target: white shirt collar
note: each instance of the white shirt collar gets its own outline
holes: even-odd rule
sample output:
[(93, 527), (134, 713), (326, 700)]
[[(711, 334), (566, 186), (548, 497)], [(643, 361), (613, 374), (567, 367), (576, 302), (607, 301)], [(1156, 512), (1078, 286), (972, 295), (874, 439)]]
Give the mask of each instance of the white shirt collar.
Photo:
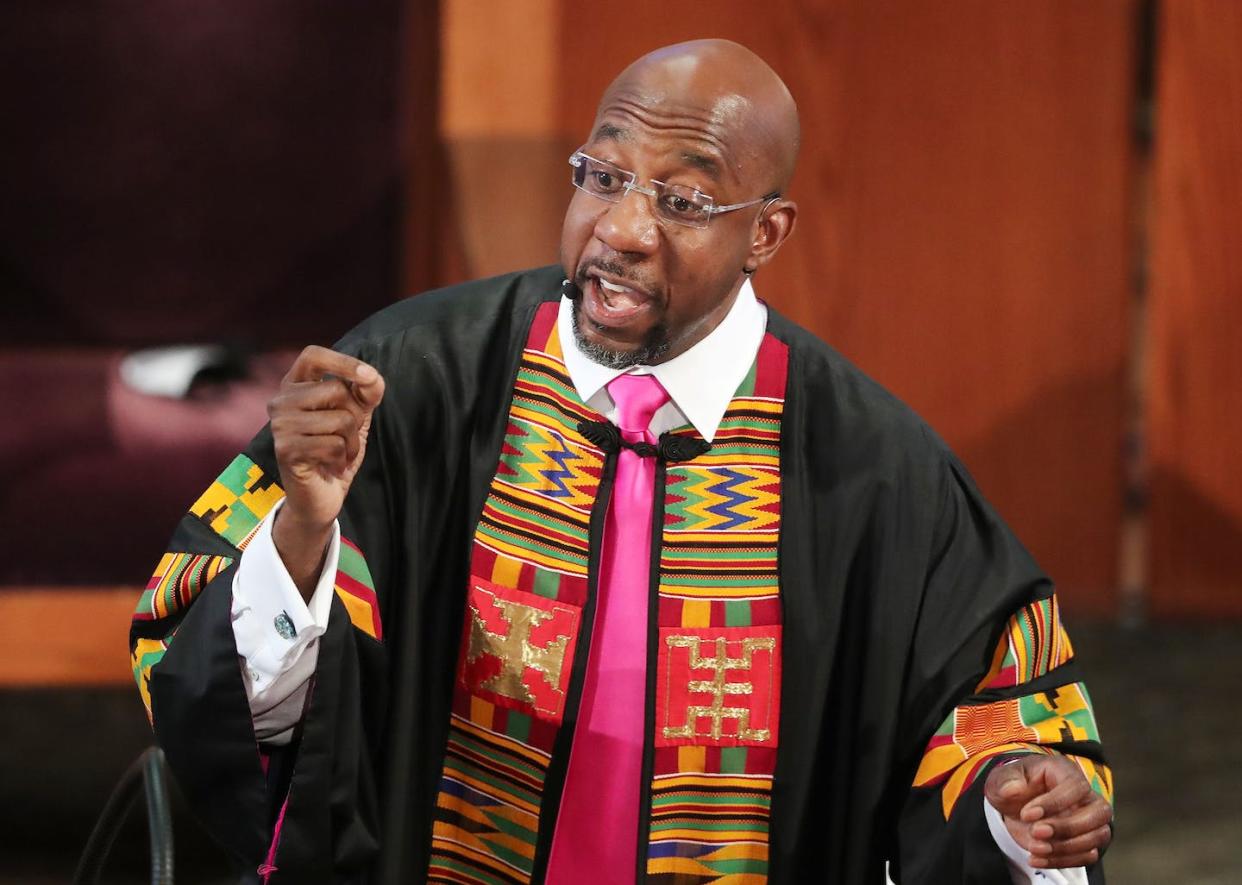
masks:
[(573, 331), (572, 302), (562, 296), (558, 314), (558, 332), (567, 371), (582, 401), (610, 419), (614, 417), (615, 408), (605, 386), (614, 378), (627, 372), (653, 374), (669, 394), (671, 402), (655, 414), (650, 430), (657, 435), (689, 421), (706, 441), (712, 441), (730, 401), (752, 366), (766, 329), (767, 310), (755, 295), (749, 278), (743, 284), (728, 314), (704, 339), (676, 358), (653, 366), (638, 366), (623, 370), (606, 367), (591, 360), (578, 347)]

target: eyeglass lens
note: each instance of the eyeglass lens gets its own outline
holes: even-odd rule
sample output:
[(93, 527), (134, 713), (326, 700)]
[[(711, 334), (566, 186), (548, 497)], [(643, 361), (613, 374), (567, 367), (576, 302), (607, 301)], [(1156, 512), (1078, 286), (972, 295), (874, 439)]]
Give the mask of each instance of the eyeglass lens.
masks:
[(596, 197), (611, 202), (619, 202), (629, 190), (637, 190), (652, 198), (657, 211), (661, 216), (673, 222), (694, 227), (706, 227), (712, 212), (713, 200), (693, 188), (681, 185), (668, 185), (652, 179), (650, 191), (635, 184), (635, 174), (579, 153), (574, 156), (578, 163), (573, 165), (572, 180), (576, 187)]

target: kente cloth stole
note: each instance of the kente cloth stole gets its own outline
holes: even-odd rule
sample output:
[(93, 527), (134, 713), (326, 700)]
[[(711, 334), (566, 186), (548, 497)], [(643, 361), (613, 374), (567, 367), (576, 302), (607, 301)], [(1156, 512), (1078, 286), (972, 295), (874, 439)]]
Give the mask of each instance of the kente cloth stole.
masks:
[[(556, 322), (558, 305), (553, 301), (538, 308), (520, 364), (499, 463), (476, 530), (451, 717), (432, 839), (429, 881), (527, 883), (534, 875), (542, 812), (559, 800), (570, 741), (576, 715), (593, 614), (590, 584), (596, 580), (612, 459), (579, 432), (578, 424), (605, 420), (579, 399), (563, 363)], [(649, 880), (701, 883), (740, 875), (757, 882), (767, 875), (770, 785), (778, 743), (782, 619), (776, 560), (780, 525), (780, 433), (788, 356), (786, 346), (768, 334), (723, 419), (710, 451), (687, 462), (665, 464), (664, 495), (655, 502), (653, 617), (648, 648), (649, 721), (639, 842), (647, 841), (645, 866)], [(551, 819), (543, 821), (544, 843), (550, 843)], [(697, 437), (691, 427), (674, 432)]]
[(1073, 647), (1061, 621), (1056, 595), (1025, 605), (1008, 620), (994, 651), (991, 666), (971, 695), (951, 710), (926, 747), (913, 784), (916, 789), (940, 788), (942, 813), (947, 821), (962, 796), (999, 755), (1060, 752), (1080, 767), (1092, 789), (1108, 801), (1113, 802), (1113, 775), (1099, 754), (1099, 735), (1087, 687), (1070, 674), (1060, 679), (1074, 659)]
[[(236, 561), (258, 531), (259, 525), (285, 495), (276, 475), (269, 473), (244, 453), (237, 456), (190, 507), (173, 539), (170, 550), (163, 555), (136, 606), (131, 623), (131, 663), (133, 674), (150, 720), (151, 704), (149, 685), (152, 669), (161, 662), (175, 636), (178, 623), (206, 585)], [(373, 578), (362, 550), (342, 533), (338, 569), (334, 579), (334, 591), (344, 605), (353, 626), (377, 641), (383, 641), (383, 631)], [(207, 529), (233, 548), (234, 556), (211, 554), (196, 549), (203, 544), (186, 531), (189, 526)]]

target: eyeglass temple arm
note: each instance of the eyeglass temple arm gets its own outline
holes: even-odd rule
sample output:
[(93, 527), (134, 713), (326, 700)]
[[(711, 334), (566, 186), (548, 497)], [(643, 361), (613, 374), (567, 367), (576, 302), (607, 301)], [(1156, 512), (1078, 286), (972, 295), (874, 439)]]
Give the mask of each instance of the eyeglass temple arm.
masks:
[(766, 195), (756, 199), (740, 203), (716, 207), (712, 207), (711, 212), (715, 214), (732, 211), (766, 202), (772, 202), (781, 198), (781, 193), (779, 192), (772, 192)]

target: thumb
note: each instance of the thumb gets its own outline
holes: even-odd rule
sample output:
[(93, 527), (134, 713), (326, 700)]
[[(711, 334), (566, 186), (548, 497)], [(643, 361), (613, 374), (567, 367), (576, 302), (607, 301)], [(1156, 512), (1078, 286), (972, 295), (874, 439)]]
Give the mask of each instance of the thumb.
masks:
[(985, 797), (990, 804), (1005, 816), (1015, 818), (1019, 817), (1022, 808), (1036, 793), (1036, 785), (1029, 780), (1025, 768), (1018, 759), (1010, 763), (995, 766), (989, 774), (985, 784)]
[(374, 410), (383, 398), (385, 390), (385, 382), (383, 376), (370, 365), (360, 362), (356, 368), (351, 388), (354, 397), (363, 408), (369, 411)]

